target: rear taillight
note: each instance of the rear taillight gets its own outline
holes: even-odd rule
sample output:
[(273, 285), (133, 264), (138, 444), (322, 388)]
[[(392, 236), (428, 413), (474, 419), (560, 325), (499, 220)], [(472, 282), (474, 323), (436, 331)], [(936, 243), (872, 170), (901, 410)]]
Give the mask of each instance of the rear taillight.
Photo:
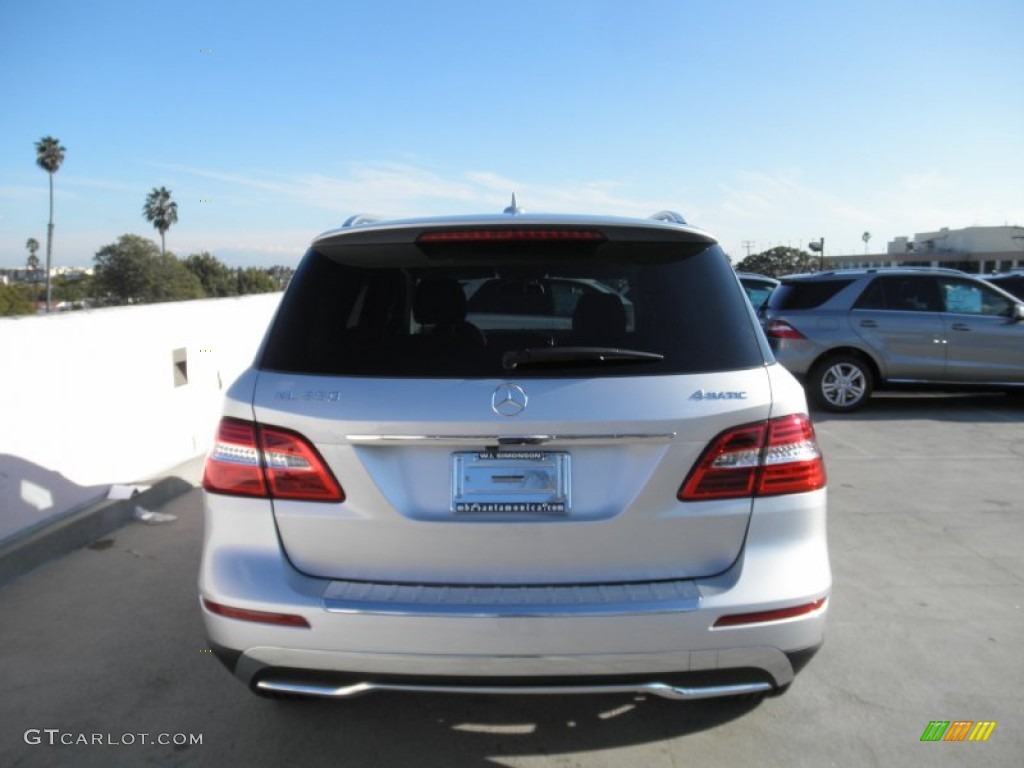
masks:
[(766, 336), (770, 338), (785, 339), (804, 339), (806, 337), (786, 321), (776, 320), (771, 320), (765, 324), (764, 329)]
[(238, 495), (260, 497), (267, 497), (267, 489), (253, 422), (224, 418), (220, 422), (212, 451), (207, 458), (204, 469), (203, 488), (209, 491)]
[(826, 483), (826, 471), (810, 419), (806, 416), (797, 414), (731, 429), (718, 436), (705, 452), (680, 489), (678, 497), (682, 502), (799, 493), (822, 489)]
[(206, 461), (203, 480), (203, 489), (216, 493), (267, 498), (336, 502), (344, 501), (344, 492), (316, 449), (301, 435), (282, 428), (259, 426), (251, 422), (225, 417), (220, 423), (213, 449)]

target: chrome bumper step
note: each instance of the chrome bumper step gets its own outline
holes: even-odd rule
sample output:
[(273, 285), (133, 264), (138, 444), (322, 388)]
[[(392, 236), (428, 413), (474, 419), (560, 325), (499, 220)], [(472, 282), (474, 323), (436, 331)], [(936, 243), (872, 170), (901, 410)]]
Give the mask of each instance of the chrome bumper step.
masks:
[(688, 580), (559, 586), (427, 586), (371, 583), (335, 580), (329, 584), (322, 597), (323, 608), (329, 613), (344, 613), (422, 616), (426, 615), (488, 617), (564, 616), (573, 617), (609, 615), (693, 612), (700, 608), (701, 595), (695, 581)]

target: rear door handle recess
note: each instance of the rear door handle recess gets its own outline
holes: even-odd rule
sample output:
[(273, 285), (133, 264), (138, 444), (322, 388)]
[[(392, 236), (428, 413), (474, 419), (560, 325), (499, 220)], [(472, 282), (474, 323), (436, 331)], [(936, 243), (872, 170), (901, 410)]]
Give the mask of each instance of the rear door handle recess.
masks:
[(959, 331), (970, 331), (971, 329), (969, 326), (963, 323), (954, 323), (952, 326), (952, 330)]
[(877, 328), (877, 323), (873, 320), (861, 320), (859, 324), (861, 327), (870, 328)]

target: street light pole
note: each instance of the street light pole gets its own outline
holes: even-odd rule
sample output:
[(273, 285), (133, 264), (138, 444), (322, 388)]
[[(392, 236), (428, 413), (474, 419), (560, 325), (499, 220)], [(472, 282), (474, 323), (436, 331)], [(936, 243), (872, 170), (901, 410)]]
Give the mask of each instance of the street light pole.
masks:
[(819, 271), (824, 271), (824, 251), (825, 239), (822, 235), (818, 241), (812, 241), (807, 245), (810, 250), (819, 254)]

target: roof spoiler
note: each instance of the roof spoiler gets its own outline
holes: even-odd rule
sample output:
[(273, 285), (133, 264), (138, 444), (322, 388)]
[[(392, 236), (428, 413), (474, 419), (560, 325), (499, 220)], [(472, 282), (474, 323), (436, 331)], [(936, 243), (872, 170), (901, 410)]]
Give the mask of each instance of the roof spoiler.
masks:
[[(349, 228), (379, 222), (382, 218), (364, 213), (353, 215), (346, 219), (342, 225), (343, 228)], [(686, 225), (687, 223), (684, 218), (680, 213), (669, 210), (664, 210), (651, 215), (650, 219), (678, 225)], [(513, 194), (512, 205), (505, 209), (504, 213), (508, 214), (521, 213), (522, 211), (516, 204), (515, 197)]]

